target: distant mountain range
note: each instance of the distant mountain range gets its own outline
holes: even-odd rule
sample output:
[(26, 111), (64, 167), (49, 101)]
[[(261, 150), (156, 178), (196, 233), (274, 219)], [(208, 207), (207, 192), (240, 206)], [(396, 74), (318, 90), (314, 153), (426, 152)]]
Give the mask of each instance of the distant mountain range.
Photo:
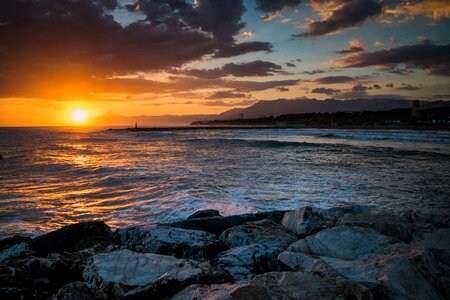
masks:
[[(325, 100), (307, 99), (300, 99), (294, 100), (280, 99), (271, 101), (260, 101), (250, 107), (242, 109), (232, 109), (218, 115), (216, 119), (221, 120), (237, 119), (241, 118), (248, 119), (273, 116), (278, 116), (288, 114), (315, 113), (324, 113), (370, 111), (384, 111), (393, 109), (408, 108), (412, 107), (412, 100), (390, 99), (363, 99), (341, 100), (329, 99)], [(450, 101), (440, 101), (428, 102), (422, 101), (421, 106), (425, 109), (439, 107), (450, 106)]]
[[(217, 115), (184, 115), (140, 116), (125, 116), (114, 114), (103, 114), (92, 119), (92, 123), (96, 125), (111, 126), (126, 126), (133, 127), (136, 121), (141, 126), (178, 126), (187, 125), (195, 121), (212, 120), (227, 120), (244, 118), (248, 119), (273, 116), (278, 116), (288, 114), (295, 114), (319, 112), (330, 112), (328, 113), (341, 112), (374, 111), (384, 111), (393, 109), (408, 108), (412, 107), (412, 100), (390, 99), (363, 99), (341, 100), (329, 99), (325, 100), (307, 99), (297, 99), (293, 100), (283, 99), (278, 100), (260, 101), (248, 108), (234, 108)], [(422, 101), (420, 106), (424, 109), (450, 106), (450, 101), (436, 101), (432, 102)]]

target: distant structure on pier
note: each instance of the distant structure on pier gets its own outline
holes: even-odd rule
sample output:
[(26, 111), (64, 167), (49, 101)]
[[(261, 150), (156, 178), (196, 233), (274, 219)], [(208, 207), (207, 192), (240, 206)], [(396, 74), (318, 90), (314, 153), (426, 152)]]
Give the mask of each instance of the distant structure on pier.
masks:
[(419, 100), (415, 100), (412, 102), (412, 106), (411, 117), (416, 118), (416, 117), (420, 117), (420, 102)]
[(139, 129), (138, 128), (137, 121), (135, 124), (135, 130)]

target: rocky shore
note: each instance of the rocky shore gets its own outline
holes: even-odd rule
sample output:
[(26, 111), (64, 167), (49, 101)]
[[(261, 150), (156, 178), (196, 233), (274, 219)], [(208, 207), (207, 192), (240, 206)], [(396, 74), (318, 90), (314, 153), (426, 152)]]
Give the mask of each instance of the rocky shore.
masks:
[(12, 237), (0, 241), (0, 299), (178, 299), (388, 299), (450, 299), (450, 241), (449, 216), (439, 216), (422, 211), (414, 211), (401, 215), (379, 215), (372, 213), (369, 207), (354, 205), (327, 209), (304, 207), (291, 211), (281, 211), (224, 217), (214, 210), (198, 211), (185, 220), (172, 223), (119, 229), (113, 233), (105, 223), (97, 221), (74, 224), (35, 238)]

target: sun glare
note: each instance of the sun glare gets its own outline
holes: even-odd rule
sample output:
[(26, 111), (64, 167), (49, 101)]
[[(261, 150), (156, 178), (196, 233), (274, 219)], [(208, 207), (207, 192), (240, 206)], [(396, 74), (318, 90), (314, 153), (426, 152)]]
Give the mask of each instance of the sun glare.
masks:
[(81, 122), (85, 120), (86, 120), (87, 116), (88, 115), (86, 111), (79, 109), (77, 109), (72, 111), (72, 115), (71, 116), (73, 121), (76, 122)]

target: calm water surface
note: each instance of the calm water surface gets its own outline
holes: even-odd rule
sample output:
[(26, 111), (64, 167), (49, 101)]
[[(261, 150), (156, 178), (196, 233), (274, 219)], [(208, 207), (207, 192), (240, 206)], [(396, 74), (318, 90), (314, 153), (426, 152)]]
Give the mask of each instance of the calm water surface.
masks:
[(409, 131), (284, 129), (246, 130), (218, 130), (139, 133), (72, 128), (0, 128), (0, 153), (6, 158), (0, 162), (0, 237), (16, 234), (34, 235), (68, 224), (85, 220), (100, 219), (114, 227), (174, 220), (184, 218), (198, 209), (215, 208), (225, 215), (238, 213), (297, 208), (304, 205), (327, 207), (352, 203), (368, 204), (381, 211), (400, 211), (423, 207), (445, 213), (450, 213), (450, 132)]

